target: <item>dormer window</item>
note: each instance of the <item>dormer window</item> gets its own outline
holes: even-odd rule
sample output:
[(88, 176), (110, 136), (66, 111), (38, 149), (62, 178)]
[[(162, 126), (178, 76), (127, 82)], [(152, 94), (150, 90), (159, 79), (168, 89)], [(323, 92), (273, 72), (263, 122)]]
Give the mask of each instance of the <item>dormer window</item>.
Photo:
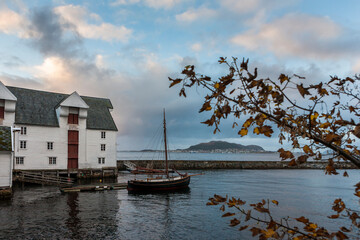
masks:
[(77, 108), (71, 108), (70, 106), (69, 111), (68, 120), (68, 124), (78, 124), (79, 109)]

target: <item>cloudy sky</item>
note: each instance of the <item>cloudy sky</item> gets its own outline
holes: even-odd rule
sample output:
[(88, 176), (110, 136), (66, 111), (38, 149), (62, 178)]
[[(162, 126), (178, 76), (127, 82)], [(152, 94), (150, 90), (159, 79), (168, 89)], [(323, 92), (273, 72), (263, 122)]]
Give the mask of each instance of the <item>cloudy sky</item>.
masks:
[(113, 116), (118, 127), (118, 150), (144, 149), (162, 122), (162, 109), (166, 108), (171, 148), (184, 148), (197, 143), (210, 140), (224, 140), (244, 144), (258, 144), (271, 151), (279, 147), (275, 138), (271, 139), (250, 135), (240, 139), (229, 124), (223, 124), (220, 134), (212, 135), (212, 129), (199, 123), (207, 117), (197, 113), (203, 102), (201, 90), (194, 89), (186, 99), (178, 97), (178, 89), (169, 89), (168, 76), (177, 77), (185, 65), (194, 64), (199, 71), (215, 77), (227, 71), (216, 63), (219, 57), (248, 57), (252, 66), (257, 66), (261, 75), (275, 77), (282, 73), (296, 73), (306, 77), (308, 81), (327, 80), (329, 75), (350, 76), (360, 72), (360, 20), (358, 13), (360, 2), (356, 0), (338, 1), (319, 0), (315, 1), (287, 0), (211, 0), (207, 1), (179, 0), (123, 0), (101, 1), (34, 0), (28, 1), (0, 1), (0, 80), (7, 85), (66, 93), (71, 93), (76, 90), (81, 95), (110, 98), (114, 106)]

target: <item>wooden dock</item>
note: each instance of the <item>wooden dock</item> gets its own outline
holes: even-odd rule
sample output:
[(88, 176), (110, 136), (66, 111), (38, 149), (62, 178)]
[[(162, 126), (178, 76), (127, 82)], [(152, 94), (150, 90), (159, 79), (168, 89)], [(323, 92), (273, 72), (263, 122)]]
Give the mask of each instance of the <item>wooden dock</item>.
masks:
[(88, 185), (81, 185), (70, 187), (66, 187), (60, 188), (60, 191), (64, 193), (73, 192), (92, 191), (96, 191), (115, 190), (126, 189), (127, 187), (127, 183), (109, 183), (107, 184)]
[(73, 185), (74, 185), (74, 179), (66, 177), (63, 177), (51, 175), (43, 173), (39, 173), (28, 171), (18, 171), (15, 179), (21, 182), (35, 183), (37, 184), (52, 185), (61, 187), (65, 187), (65, 186), (69, 187)]

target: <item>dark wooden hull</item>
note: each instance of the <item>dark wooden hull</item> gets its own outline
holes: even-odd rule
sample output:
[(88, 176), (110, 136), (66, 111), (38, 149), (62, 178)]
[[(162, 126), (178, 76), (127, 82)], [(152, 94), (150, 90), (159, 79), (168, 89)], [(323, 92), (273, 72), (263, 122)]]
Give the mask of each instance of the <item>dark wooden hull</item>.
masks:
[(150, 181), (132, 180), (128, 181), (127, 191), (131, 192), (158, 192), (175, 191), (185, 189), (187, 189), (190, 182), (190, 176), (186, 176), (179, 179), (167, 181), (160, 181), (154, 182)]

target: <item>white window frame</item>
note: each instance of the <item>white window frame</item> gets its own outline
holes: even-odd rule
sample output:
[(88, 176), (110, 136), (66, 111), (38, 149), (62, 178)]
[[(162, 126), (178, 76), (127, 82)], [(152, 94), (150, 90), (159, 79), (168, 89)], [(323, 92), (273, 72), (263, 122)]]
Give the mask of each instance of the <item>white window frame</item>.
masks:
[(49, 150), (53, 150), (53, 148), (54, 142), (47, 142), (47, 149)]
[(106, 144), (101, 144), (101, 151), (106, 151)]
[(20, 145), (20, 149), (27, 149), (27, 141), (25, 140), (20, 140), (20, 144), (18, 145)]
[(24, 165), (24, 157), (20, 156), (19, 157), (15, 157), (16, 166), (17, 165)]
[(103, 131), (101, 133), (101, 139), (106, 139), (106, 133), (107, 132)]
[(20, 129), (20, 134), (23, 135), (27, 135), (27, 127), (25, 126), (20, 127), (21, 131)]
[(98, 157), (98, 164), (105, 164), (105, 157)]
[(57, 157), (48, 157), (49, 161), (49, 165), (56, 165), (57, 163)]

